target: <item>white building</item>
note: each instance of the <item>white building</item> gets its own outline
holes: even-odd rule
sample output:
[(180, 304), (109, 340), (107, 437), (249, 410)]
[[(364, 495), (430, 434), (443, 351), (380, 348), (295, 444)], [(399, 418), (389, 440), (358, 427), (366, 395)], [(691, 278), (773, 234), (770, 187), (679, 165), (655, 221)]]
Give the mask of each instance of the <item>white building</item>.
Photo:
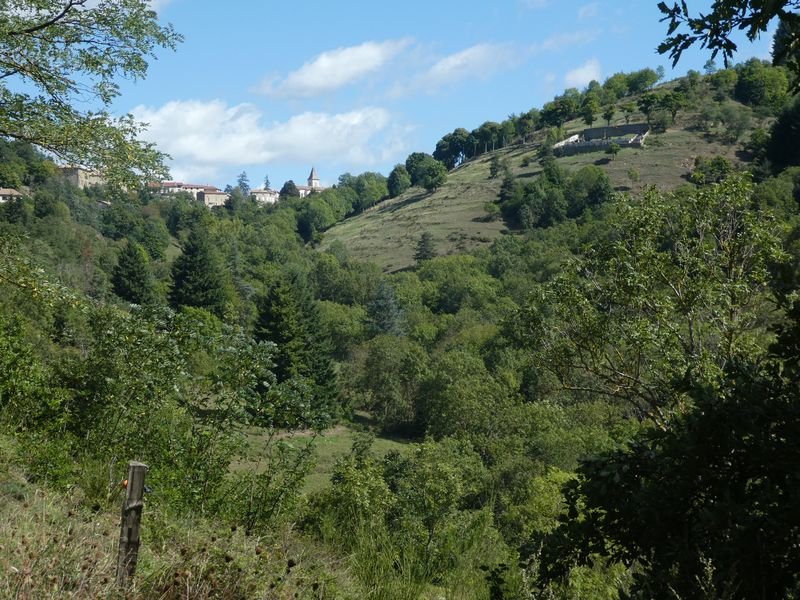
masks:
[(279, 192), (275, 190), (269, 189), (253, 189), (250, 193), (256, 201), (261, 203), (268, 204), (272, 204), (277, 202), (279, 198)]
[(23, 196), (23, 194), (16, 190), (12, 188), (0, 188), (0, 203), (4, 203), (15, 199)]
[(321, 186), (320, 182), (315, 169), (313, 165), (310, 174), (307, 180), (308, 186), (297, 186), (301, 198), (306, 197), (312, 193), (322, 191), (327, 188)]

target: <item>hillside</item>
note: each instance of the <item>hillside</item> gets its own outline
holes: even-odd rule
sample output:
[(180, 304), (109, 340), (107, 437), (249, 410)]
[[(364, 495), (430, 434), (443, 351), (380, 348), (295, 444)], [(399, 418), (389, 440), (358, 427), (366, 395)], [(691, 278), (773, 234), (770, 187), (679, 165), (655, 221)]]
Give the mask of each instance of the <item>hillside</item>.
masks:
[[(375, 263), (389, 273), (414, 265), (415, 247), (423, 231), (433, 234), (438, 255), (460, 253), (492, 243), (498, 236), (509, 233), (509, 229), (502, 219), (491, 220), (485, 208), (486, 203), (497, 201), (502, 178), (490, 179), (490, 164), (494, 156), (508, 160), (513, 175), (520, 180), (534, 179), (542, 172), (536, 155), (543, 140), (541, 135), (532, 143), (514, 146), (483, 154), (451, 171), (446, 184), (431, 194), (420, 188), (413, 188), (396, 198), (379, 204), (363, 213), (339, 223), (325, 233), (320, 247), (323, 251), (336, 241), (343, 243), (355, 258)], [(617, 191), (635, 191), (651, 185), (661, 189), (672, 189), (686, 183), (696, 157), (724, 156), (735, 164), (744, 160), (739, 144), (726, 141), (696, 127), (701, 108), (695, 107), (677, 115), (675, 123), (663, 133), (650, 133), (644, 149), (624, 149), (614, 161), (601, 151), (559, 158), (556, 163), (572, 171), (587, 165), (599, 165), (608, 175)], [(579, 119), (564, 124), (565, 137), (583, 131), (587, 126)], [(632, 121), (645, 121), (642, 113), (635, 113)], [(611, 125), (624, 123), (619, 112)], [(732, 100), (731, 105), (743, 107)]]

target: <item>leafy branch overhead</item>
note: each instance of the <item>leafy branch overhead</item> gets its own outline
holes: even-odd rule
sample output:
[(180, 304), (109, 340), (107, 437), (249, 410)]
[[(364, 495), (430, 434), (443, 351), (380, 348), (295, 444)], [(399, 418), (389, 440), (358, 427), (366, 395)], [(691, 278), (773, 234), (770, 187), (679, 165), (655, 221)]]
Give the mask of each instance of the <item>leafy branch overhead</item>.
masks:
[(661, 55), (668, 53), (673, 62), (673, 67), (680, 60), (682, 53), (696, 43), (700, 43), (701, 47), (711, 49), (713, 58), (721, 52), (727, 67), (737, 49), (737, 44), (731, 39), (736, 31), (743, 31), (751, 42), (767, 31), (769, 24), (773, 19), (778, 18), (788, 27), (793, 43), (786, 46), (786, 51), (796, 52), (798, 39), (800, 38), (800, 16), (796, 12), (800, 7), (800, 1), (796, 0), (771, 1), (757, 0), (714, 0), (709, 13), (692, 16), (685, 0), (670, 7), (666, 2), (659, 2), (658, 7), (663, 15), (662, 22), (668, 22), (667, 38), (656, 48)]
[(120, 92), (118, 78), (137, 80), (145, 77), (149, 60), (154, 58), (157, 48), (174, 49), (181, 39), (171, 26), (158, 24), (156, 14), (145, 0), (105, 0), (98, 3), (87, 0), (0, 0), (0, 8), (4, 16), (0, 26), (0, 135), (34, 144), (67, 162), (102, 170), (108, 180), (130, 184), (139, 177), (157, 177), (167, 174), (163, 162), (165, 155), (157, 151), (154, 146), (136, 139), (144, 126), (129, 115), (114, 117), (106, 110)]

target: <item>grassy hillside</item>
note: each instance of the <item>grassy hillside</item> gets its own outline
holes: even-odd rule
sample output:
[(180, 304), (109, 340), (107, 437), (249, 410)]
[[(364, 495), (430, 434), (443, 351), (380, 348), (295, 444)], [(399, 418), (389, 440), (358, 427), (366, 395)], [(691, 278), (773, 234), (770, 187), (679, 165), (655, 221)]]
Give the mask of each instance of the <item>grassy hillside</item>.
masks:
[[(508, 160), (516, 178), (534, 178), (542, 171), (536, 156), (542, 139), (532, 143), (486, 153), (450, 172), (447, 183), (431, 194), (419, 188), (413, 188), (397, 198), (382, 203), (355, 217), (338, 224), (325, 233), (321, 246), (323, 250), (338, 240), (359, 259), (372, 261), (388, 272), (397, 271), (412, 265), (416, 244), (425, 230), (434, 236), (437, 253), (441, 255), (464, 252), (476, 247), (489, 244), (500, 235), (510, 233), (503, 220), (489, 220), (485, 205), (496, 200), (500, 189), (501, 178), (489, 179), (491, 161), (494, 155)], [(644, 149), (624, 149), (614, 161), (601, 151), (560, 158), (557, 163), (572, 170), (594, 163), (606, 171), (614, 187), (620, 191), (636, 190), (649, 185), (670, 189), (686, 183), (696, 156), (724, 156), (735, 163), (740, 161), (739, 145), (723, 143), (719, 136), (710, 135), (695, 128), (697, 111), (688, 111), (679, 115), (673, 126), (663, 133), (649, 135)], [(564, 125), (568, 135), (582, 131), (587, 125), (577, 119)], [(622, 124), (621, 112), (612, 124)], [(642, 115), (634, 115), (634, 121), (643, 120)], [(526, 157), (530, 161), (527, 167), (522, 166)]]

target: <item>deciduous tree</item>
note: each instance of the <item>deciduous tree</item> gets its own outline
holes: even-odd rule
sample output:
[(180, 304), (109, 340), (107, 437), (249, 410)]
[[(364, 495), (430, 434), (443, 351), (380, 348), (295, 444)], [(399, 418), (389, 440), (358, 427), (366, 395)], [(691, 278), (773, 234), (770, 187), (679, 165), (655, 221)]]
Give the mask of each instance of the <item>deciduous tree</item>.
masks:
[(159, 25), (156, 14), (145, 0), (110, 0), (99, 2), (84, 0), (27, 0), (2, 3), (3, 18), (0, 27), (0, 136), (30, 142), (56, 155), (64, 161), (101, 170), (107, 179), (131, 184), (143, 178), (160, 179), (167, 175), (162, 155), (153, 145), (137, 140), (143, 126), (130, 116), (114, 117), (107, 110), (119, 93), (118, 78), (137, 79), (146, 76), (148, 61), (158, 48), (174, 48), (181, 38), (170, 25)]

